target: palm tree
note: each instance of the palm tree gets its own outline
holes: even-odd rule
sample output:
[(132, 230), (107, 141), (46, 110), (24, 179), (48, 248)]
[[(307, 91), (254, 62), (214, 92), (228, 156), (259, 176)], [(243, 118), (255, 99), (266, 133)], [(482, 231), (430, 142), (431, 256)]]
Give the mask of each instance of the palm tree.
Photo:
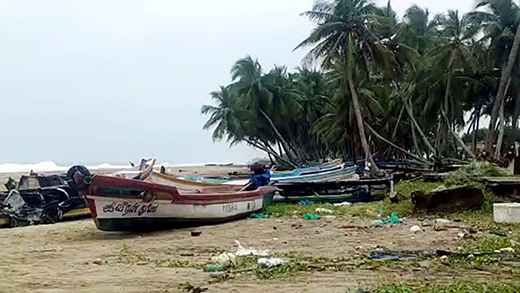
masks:
[(233, 81), (237, 81), (231, 85), (232, 89), (238, 93), (247, 105), (248, 109), (256, 114), (256, 120), (259, 124), (261, 120), (265, 120), (275, 135), (278, 139), (290, 161), (294, 163), (296, 162), (296, 156), (286, 139), (283, 136), (275, 124), (273, 120), (267, 113), (269, 108), (272, 108), (273, 97), (273, 93), (266, 88), (262, 73), (262, 69), (258, 61), (249, 56), (238, 60), (233, 67), (231, 72)]
[[(520, 46), (520, 28), (518, 24), (519, 18), (519, 7), (511, 0), (478, 0), (476, 8), (485, 7), (487, 11), (477, 11), (472, 13), (471, 16), (482, 25), (484, 36), (483, 41), (488, 41), (491, 43), (490, 48), (490, 53), (494, 55), (497, 65), (502, 68), (502, 72), (497, 94), (494, 103), (489, 126), (489, 131), (486, 139), (487, 149), (491, 153), (495, 136), (495, 131), (497, 122), (506, 92), (507, 85), (509, 84)], [(508, 56), (507, 60), (504, 56)]]
[(397, 38), (398, 42), (404, 44), (420, 53), (421, 55), (427, 52), (437, 40), (437, 31), (436, 24), (430, 17), (429, 11), (423, 9), (417, 5), (413, 5), (406, 10), (400, 30), (398, 31)]
[[(375, 73), (378, 65), (388, 65), (393, 59), (389, 50), (380, 43), (374, 32), (379, 25), (376, 15), (377, 8), (369, 0), (334, 0), (330, 1), (316, 1), (311, 11), (302, 13), (317, 25), (308, 38), (301, 42), (295, 49), (313, 46), (307, 56), (307, 60), (321, 60), (323, 67), (327, 69), (338, 68), (346, 78), (345, 88), (348, 88), (356, 120), (357, 127), (362, 146), (368, 160), (372, 165), (375, 172), (379, 171), (371, 154), (364, 128), (364, 123), (355, 80), (368, 79), (371, 73)], [(382, 62), (376, 65), (376, 61)]]
[(237, 105), (237, 97), (231, 93), (228, 87), (221, 86), (219, 91), (210, 92), (211, 98), (217, 102), (217, 106), (207, 105), (202, 106), (201, 110), (201, 114), (210, 115), (210, 117), (203, 127), (204, 131), (210, 129), (216, 125), (212, 137), (214, 141), (218, 141), (225, 139), (229, 142), (240, 142), (240, 136), (241, 122), (238, 116)]
[(455, 92), (461, 89), (461, 85), (455, 84), (460, 81), (456, 79), (467, 72), (472, 73), (476, 71), (477, 65), (477, 61), (474, 57), (471, 49), (471, 45), (479, 29), (477, 25), (471, 21), (469, 14), (459, 18), (459, 12), (454, 10), (449, 10), (446, 15), (438, 15), (435, 20), (439, 34), (439, 45), (434, 48), (428, 53), (431, 57), (434, 64), (431, 68), (444, 69), (441, 78), (445, 77), (444, 85), (445, 83), (444, 99), (441, 104), (440, 111), (441, 121), (444, 121), (444, 127), (455, 139), (462, 148), (470, 157), (475, 158), (475, 156), (469, 149), (455, 131), (454, 126), (457, 124), (464, 125), (463, 110), (464, 96)]

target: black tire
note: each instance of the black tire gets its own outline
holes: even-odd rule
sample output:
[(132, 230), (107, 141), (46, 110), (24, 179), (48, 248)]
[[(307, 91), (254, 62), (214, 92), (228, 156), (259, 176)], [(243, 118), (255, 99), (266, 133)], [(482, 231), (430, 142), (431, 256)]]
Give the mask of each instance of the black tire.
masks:
[(68, 170), (66, 177), (68, 183), (71, 188), (72, 189), (76, 191), (82, 190), (88, 187), (91, 183), (91, 173), (85, 166), (77, 165), (72, 167)]

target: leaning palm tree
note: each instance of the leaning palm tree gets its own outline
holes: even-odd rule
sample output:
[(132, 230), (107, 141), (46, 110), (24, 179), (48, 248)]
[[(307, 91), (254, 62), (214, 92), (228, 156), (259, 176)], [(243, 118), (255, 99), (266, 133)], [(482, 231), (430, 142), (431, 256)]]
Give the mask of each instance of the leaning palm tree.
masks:
[(233, 67), (231, 72), (233, 81), (236, 81), (231, 86), (232, 90), (237, 93), (250, 111), (255, 115), (258, 122), (266, 121), (269, 126), (284, 150), (287, 156), (291, 162), (296, 163), (297, 156), (287, 140), (280, 131), (272, 117), (268, 114), (269, 110), (273, 108), (273, 100), (275, 103), (282, 103), (281, 99), (275, 99), (275, 94), (266, 87), (265, 78), (262, 73), (262, 68), (258, 61), (249, 56), (238, 60)]
[(210, 93), (212, 99), (216, 101), (217, 105), (216, 106), (210, 105), (204, 105), (201, 109), (201, 114), (210, 115), (210, 117), (203, 127), (204, 130), (208, 130), (215, 126), (212, 137), (214, 141), (219, 141), (225, 138), (228, 142), (233, 141), (238, 142), (240, 136), (239, 132), (241, 128), (240, 125), (241, 124), (240, 119), (237, 114), (237, 97), (231, 93), (228, 87), (221, 86), (219, 91), (214, 91)]
[(221, 86), (219, 91), (210, 92), (212, 99), (216, 101), (217, 106), (209, 105), (204, 105), (201, 109), (201, 114), (211, 115), (203, 127), (204, 131), (215, 127), (212, 136), (214, 141), (220, 141), (224, 139), (232, 145), (238, 144), (244, 142), (256, 148), (266, 152), (268, 155), (273, 156), (278, 160), (293, 166), (296, 166), (283, 158), (281, 154), (277, 154), (270, 146), (271, 139), (267, 138), (265, 130), (256, 123), (251, 122), (255, 120), (250, 111), (243, 108), (238, 96), (228, 87)]
[(484, 35), (483, 40), (491, 43), (490, 48), (490, 52), (494, 54), (498, 67), (502, 67), (502, 72), (498, 89), (491, 114), (488, 134), (486, 139), (487, 151), (491, 152), (495, 138), (495, 133), (497, 121), (503, 104), (508, 85), (510, 83), (514, 65), (516, 63), (518, 52), (520, 48), (520, 28), (519, 24), (520, 10), (517, 4), (511, 0), (477, 0), (476, 8), (485, 7), (487, 11), (476, 11), (471, 14), (474, 19), (481, 24)]
[(471, 17), (467, 15), (460, 17), (458, 11), (454, 10), (449, 10), (446, 14), (438, 15), (435, 20), (439, 34), (439, 44), (427, 53), (431, 56), (432, 67), (434, 70), (443, 69), (437, 77), (432, 80), (432, 84), (439, 83), (444, 83), (444, 99), (441, 101), (439, 109), (442, 124), (445, 130), (451, 134), (466, 153), (474, 159), (476, 157), (469, 149), (455, 131), (454, 125), (464, 123), (462, 104), (465, 102), (465, 97), (456, 91), (463, 87), (457, 84), (460, 80), (460, 75), (473, 74), (477, 69), (478, 63), (472, 52), (472, 44), (479, 29), (478, 25), (471, 21)]
[[(379, 172), (371, 153), (366, 137), (363, 118), (357, 90), (355, 78), (362, 79), (368, 79), (370, 74), (374, 73), (382, 67), (386, 69), (393, 59), (391, 52), (380, 43), (374, 32), (379, 25), (376, 13), (377, 9), (371, 1), (365, 0), (332, 0), (328, 1), (316, 1), (312, 10), (302, 14), (317, 24), (308, 38), (301, 42), (295, 49), (313, 46), (306, 58), (307, 61), (322, 60), (322, 66), (327, 69), (339, 68), (346, 78), (346, 86), (349, 92), (355, 114), (357, 127), (363, 149), (368, 160), (372, 164), (374, 172)], [(360, 75), (358, 69), (362, 69), (363, 74)]]

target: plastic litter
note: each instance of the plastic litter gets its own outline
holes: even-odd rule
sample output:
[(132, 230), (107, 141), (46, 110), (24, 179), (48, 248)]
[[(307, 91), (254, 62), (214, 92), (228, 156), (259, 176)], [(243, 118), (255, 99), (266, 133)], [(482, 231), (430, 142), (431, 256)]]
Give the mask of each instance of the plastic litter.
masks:
[(349, 202), (343, 202), (341, 203), (336, 203), (333, 205), (337, 207), (342, 206), (349, 206), (353, 204)]
[(244, 248), (238, 240), (235, 240), (235, 241), (238, 246), (238, 248), (235, 254), (237, 256), (246, 256), (250, 255), (259, 256), (267, 256), (271, 254), (272, 253), (268, 250), (260, 250), (254, 249), (250, 247), (248, 248)]
[(315, 212), (318, 213), (327, 213), (332, 214), (335, 213), (331, 210), (323, 208), (316, 208)]
[(263, 219), (268, 217), (264, 214), (261, 214), (253, 213), (249, 215), (249, 218), (256, 219)]
[[(224, 271), (220, 271), (222, 272), (213, 272), (208, 275), (212, 278), (218, 278), (229, 277), (229, 273)], [(194, 292), (193, 290), (192, 292)]]
[(309, 200), (301, 200), (298, 204), (302, 206), (307, 206), (313, 204), (313, 202)]
[(419, 226), (415, 225), (416, 226), (412, 226), (410, 229), (410, 232), (415, 233), (420, 232), (422, 230)]
[(451, 223), (449, 220), (441, 219), (436, 219), (434, 223), (434, 230), (437, 231), (447, 230), (449, 227)]
[(236, 256), (233, 254), (224, 252), (218, 256), (211, 258), (211, 261), (222, 266), (224, 268), (226, 268), (231, 267), (235, 265), (235, 260)]
[(318, 220), (320, 219), (319, 215), (311, 214), (304, 214), (303, 217), (304, 220)]
[(381, 260), (383, 259), (388, 260), (398, 260), (403, 258), (404, 256), (401, 254), (390, 254), (386, 255), (378, 254), (374, 254), (373, 256), (372, 254), (372, 259)]
[(508, 248), (504, 248), (500, 249), (500, 252), (503, 253), (514, 253), (515, 251), (513, 248), (509, 247)]
[(284, 260), (280, 258), (262, 258), (258, 259), (258, 264), (259, 268), (264, 269), (266, 269), (282, 265), (284, 264)]
[(209, 264), (204, 267), (204, 272), (214, 272), (223, 271), (224, 269), (225, 268), (221, 265), (213, 265)]
[(381, 226), (389, 224), (396, 224), (404, 222), (395, 214), (397, 213), (392, 213), (390, 219), (386, 221), (378, 221), (376, 224), (376, 225)]
[(336, 218), (338, 217), (329, 215), (327, 216), (323, 216), (322, 219), (327, 221), (331, 221), (336, 220)]

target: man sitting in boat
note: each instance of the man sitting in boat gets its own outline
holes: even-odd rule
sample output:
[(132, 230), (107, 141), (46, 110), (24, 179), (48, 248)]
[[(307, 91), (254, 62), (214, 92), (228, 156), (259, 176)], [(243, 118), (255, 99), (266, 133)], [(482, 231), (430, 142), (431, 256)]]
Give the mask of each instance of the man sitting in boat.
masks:
[(257, 189), (259, 187), (268, 185), (271, 177), (271, 175), (270, 171), (260, 164), (254, 164), (250, 167), (251, 173), (252, 171), (252, 176), (248, 184), (246, 185), (245, 190), (249, 191)]

